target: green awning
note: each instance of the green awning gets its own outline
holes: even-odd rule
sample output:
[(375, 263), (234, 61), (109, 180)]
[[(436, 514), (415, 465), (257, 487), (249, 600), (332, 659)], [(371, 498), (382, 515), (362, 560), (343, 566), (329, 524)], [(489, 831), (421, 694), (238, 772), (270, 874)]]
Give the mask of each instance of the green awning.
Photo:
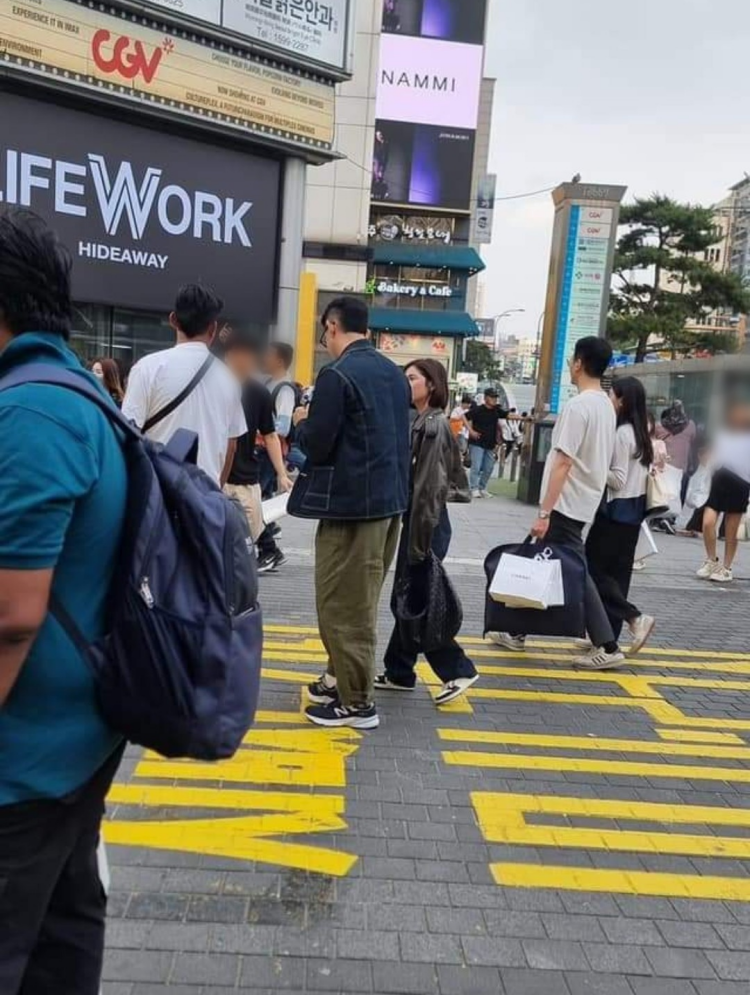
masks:
[(407, 332), (413, 334), (426, 334), (456, 336), (475, 336), (479, 334), (479, 328), (469, 313), (461, 311), (414, 310), (376, 307), (370, 309), (369, 323), (372, 329), (380, 331)]
[(468, 246), (439, 245), (429, 244), (410, 244), (394, 242), (392, 243), (378, 243), (372, 247), (372, 258), (374, 263), (424, 267), (433, 269), (440, 268), (447, 268), (458, 271), (466, 271), (472, 274), (480, 272), (487, 267), (476, 250)]

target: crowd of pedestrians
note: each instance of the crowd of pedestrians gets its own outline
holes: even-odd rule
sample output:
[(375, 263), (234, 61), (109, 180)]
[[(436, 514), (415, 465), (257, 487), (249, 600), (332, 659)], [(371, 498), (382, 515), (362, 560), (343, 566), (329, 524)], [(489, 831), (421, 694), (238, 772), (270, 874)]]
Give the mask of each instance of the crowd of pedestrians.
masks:
[[(27, 212), (0, 212), (0, 924), (0, 993), (50, 992), (59, 974), (78, 995), (96, 995), (101, 972), (105, 903), (97, 869), (97, 848), (104, 801), (125, 747), (121, 736), (109, 729), (97, 709), (93, 673), (48, 606), (61, 603), (90, 643), (104, 636), (126, 513), (128, 471), (120, 439), (97, 404), (60, 387), (32, 382), (3, 391), (1, 378), (31, 363), (80, 372), (150, 440), (165, 444), (181, 429), (198, 437), (197, 461), (224, 506), (219, 488), (244, 511), (260, 571), (277, 570), (284, 562), (276, 528), (264, 523), (263, 498), (288, 494), (290, 515), (315, 521), (315, 596), (320, 636), (328, 658), (327, 670), (307, 688), (306, 718), (318, 726), (374, 730), (380, 723), (375, 693), (414, 691), (420, 651), (440, 682), (434, 701), (441, 707), (466, 693), (480, 677), (455, 635), (460, 622), (443, 638), (424, 643), (402, 617), (399, 599), (392, 596), (394, 626), (381, 666), (377, 656), (378, 605), (394, 560), (394, 590), (408, 589), (410, 602), (427, 613), (452, 537), (448, 503), (486, 497), (499, 443), (506, 457), (518, 442), (521, 417), (500, 407), (497, 391), (489, 387), (478, 404), (465, 396), (452, 410), (446, 369), (434, 359), (415, 360), (402, 369), (372, 346), (366, 306), (356, 298), (338, 297), (324, 311), (322, 343), (330, 356), (311, 395), (292, 380), (293, 349), (278, 342), (269, 348), (222, 321), (223, 302), (208, 288), (195, 284), (180, 288), (170, 318), (176, 345), (137, 361), (124, 385), (116, 362), (98, 357), (86, 374), (68, 343), (73, 317), (69, 255), (40, 220)], [(575, 664), (597, 671), (618, 667), (626, 660), (619, 638), (627, 626), (633, 654), (646, 645), (656, 621), (630, 601), (630, 585), (653, 477), (670, 464), (682, 472), (682, 501), (688, 494), (699, 432), (678, 401), (664, 412), (657, 426), (648, 414), (643, 386), (635, 377), (616, 380), (609, 395), (601, 387), (613, 353), (605, 340), (584, 337), (570, 358), (570, 378), (579, 390), (556, 420), (531, 536), (540, 542), (574, 550), (588, 561), (584, 608), (587, 637)], [(737, 405), (712, 446), (700, 449), (712, 482), (701, 515), (707, 557), (697, 576), (716, 582), (730, 582), (740, 526), (750, 498), (750, 415)], [(490, 639), (516, 654), (526, 651), (526, 632), (497, 632)], [(725, 517), (725, 558), (717, 559), (719, 516)]]

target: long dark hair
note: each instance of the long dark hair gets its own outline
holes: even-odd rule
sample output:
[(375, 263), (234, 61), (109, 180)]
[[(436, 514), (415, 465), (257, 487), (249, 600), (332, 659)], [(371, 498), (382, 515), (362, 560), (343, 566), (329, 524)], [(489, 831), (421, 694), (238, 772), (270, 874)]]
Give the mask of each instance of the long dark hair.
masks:
[(405, 374), (411, 368), (417, 368), (425, 378), (431, 390), (429, 406), (445, 411), (449, 402), (449, 384), (446, 370), (442, 363), (430, 358), (411, 361), (404, 369)]
[(626, 377), (614, 381), (612, 390), (621, 403), (618, 418), (618, 427), (624, 425), (632, 425), (637, 445), (636, 456), (644, 466), (649, 467), (653, 464), (654, 458), (653, 443), (649, 429), (645, 390), (640, 380), (634, 377)]
[(121, 404), (124, 398), (124, 393), (120, 371), (117, 362), (111, 358), (103, 357), (97, 359), (92, 363), (92, 367), (98, 364), (101, 366), (103, 373), (103, 384), (105, 388), (117, 403)]

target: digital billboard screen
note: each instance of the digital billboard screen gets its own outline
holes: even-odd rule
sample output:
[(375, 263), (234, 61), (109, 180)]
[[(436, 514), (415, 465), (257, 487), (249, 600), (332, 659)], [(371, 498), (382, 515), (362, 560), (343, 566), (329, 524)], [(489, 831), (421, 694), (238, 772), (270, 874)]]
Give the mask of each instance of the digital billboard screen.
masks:
[(383, 36), (381, 42), (376, 114), (378, 119), (471, 129), (476, 127), (483, 69), (483, 50), (481, 46), (419, 38)]
[(382, 28), (384, 33), (436, 39), (482, 45), (484, 40), (487, 0), (384, 0)]
[(377, 202), (408, 204), (465, 211), (470, 204), (475, 140), (474, 130), (395, 121), (377, 120), (373, 166), (372, 199)]

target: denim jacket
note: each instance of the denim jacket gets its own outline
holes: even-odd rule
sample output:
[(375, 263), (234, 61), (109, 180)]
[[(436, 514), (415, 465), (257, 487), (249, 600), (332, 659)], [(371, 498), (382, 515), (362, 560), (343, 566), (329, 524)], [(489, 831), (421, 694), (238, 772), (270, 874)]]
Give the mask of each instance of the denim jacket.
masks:
[(410, 434), (409, 427), (410, 391), (402, 370), (363, 339), (351, 344), (340, 357), (320, 373), (307, 419), (298, 426), (297, 442), (307, 458), (306, 466), (296, 484), (289, 501), (289, 514), (301, 518), (361, 521), (389, 518), (403, 513), (407, 507), (409, 494)]

